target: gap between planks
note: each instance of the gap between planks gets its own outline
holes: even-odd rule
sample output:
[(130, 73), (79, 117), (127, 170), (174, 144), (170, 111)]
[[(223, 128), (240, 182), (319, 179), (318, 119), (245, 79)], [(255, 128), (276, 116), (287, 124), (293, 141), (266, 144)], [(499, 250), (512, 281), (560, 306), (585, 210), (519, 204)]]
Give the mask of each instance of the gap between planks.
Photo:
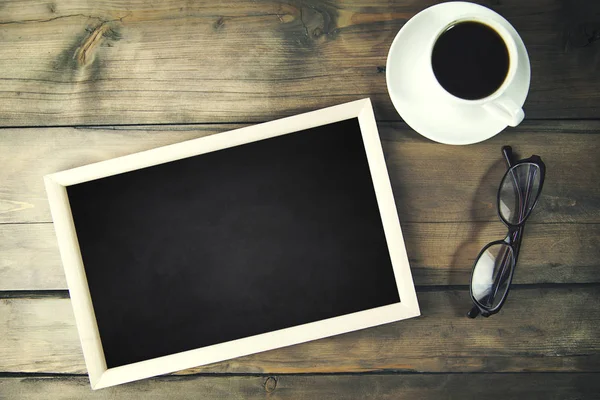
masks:
[[(176, 122), (172, 123), (134, 123), (130, 124), (120, 123), (93, 124), (87, 125), (83, 124), (73, 125), (66, 124), (42, 125), (28, 125), (6, 126), (0, 126), (0, 131), (4, 130), (25, 129), (53, 129), (58, 128), (81, 129), (103, 129), (114, 130), (138, 128), (146, 129), (154, 127), (163, 128), (190, 128), (190, 130), (196, 127), (237, 125), (246, 126), (269, 122), (279, 118), (274, 117), (274, 119), (270, 119), (251, 121), (247, 120), (237, 121), (224, 121), (189, 122), (183, 123)], [(561, 122), (596, 122), (600, 123), (600, 118), (529, 118), (529, 117), (518, 126), (524, 127), (531, 123), (547, 123), (549, 124)], [(406, 123), (401, 119), (377, 119), (377, 123), (388, 124), (400, 124), (411, 130)], [(579, 132), (565, 132), (563, 133), (582, 134), (600, 134), (600, 132), (593, 129)]]
[[(46, 298), (65, 299), (70, 298), (68, 290), (0, 290), (0, 299), (42, 299)], [(511, 284), (511, 291), (519, 290), (554, 289), (572, 289), (591, 288), (600, 286), (600, 282), (587, 282), (585, 283), (543, 283), (521, 284)], [(415, 285), (417, 293), (453, 291), (469, 291), (469, 285)]]

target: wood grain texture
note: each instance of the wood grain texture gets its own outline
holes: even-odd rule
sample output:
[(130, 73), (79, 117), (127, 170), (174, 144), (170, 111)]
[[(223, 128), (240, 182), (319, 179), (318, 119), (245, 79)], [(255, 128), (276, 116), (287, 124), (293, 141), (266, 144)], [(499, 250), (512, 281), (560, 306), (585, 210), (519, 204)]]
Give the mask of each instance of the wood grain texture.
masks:
[[(184, 371), (180, 375), (157, 378), (91, 393), (87, 377), (0, 377), (0, 398), (20, 399), (123, 398), (382, 398), (588, 399), (600, 393), (600, 273), (600, 141), (600, 121), (531, 121), (535, 119), (600, 119), (600, 2), (585, 0), (476, 0), (505, 16), (521, 34), (530, 54), (532, 70), (531, 91), (524, 107), (528, 121), (484, 143), (466, 147), (450, 147), (429, 142), (404, 125), (389, 100), (385, 79), (386, 54), (397, 31), (417, 12), (442, 0), (366, 1), (317, 0), (194, 2), (186, 0), (147, 1), (8, 0), (0, 3), (0, 127), (106, 126), (102, 128), (0, 129), (0, 291), (64, 289), (65, 284), (42, 180), (45, 174), (272, 119), (366, 97), (373, 99), (379, 126), (416, 285), (467, 285), (472, 261), (482, 245), (505, 234), (495, 212), (495, 194), (504, 169), (499, 147), (509, 143), (523, 157), (538, 153), (549, 167), (543, 194), (526, 231), (514, 283), (557, 283), (566, 285), (515, 288), (501, 313), (489, 319), (468, 320), (464, 315), (470, 306), (468, 291), (426, 288), (418, 293), (423, 317)], [(86, 373), (69, 299), (56, 294), (0, 294), (0, 373)], [(385, 372), (381, 375), (326, 375), (234, 376), (220, 374), (354, 373)], [(201, 125), (140, 126), (117, 127), (121, 125), (197, 123)]]
[[(0, 13), (0, 126), (21, 126), (262, 121), (369, 96), (373, 98), (378, 119), (399, 120), (387, 93), (384, 69), (388, 50), (397, 32), (416, 13), (440, 0), (372, 1), (268, 1), (189, 2), (185, 0), (151, 1), (144, 0), (79, 2), (70, 0), (3, 1)], [(524, 109), (529, 118), (595, 118), (600, 116), (600, 77), (597, 73), (600, 57), (600, 44), (593, 35), (599, 28), (598, 3), (586, 1), (537, 0), (526, 2), (515, 0), (478, 0), (507, 18), (521, 34), (530, 54), (532, 69), (531, 91)]]
[[(548, 283), (600, 283), (600, 224), (529, 224), (527, 228), (519, 259), (518, 269), (513, 282), (517, 284)], [(470, 282), (472, 263), (482, 247), (491, 241), (503, 238), (507, 231), (500, 222), (490, 223), (407, 223), (403, 224), (403, 231), (415, 285), (466, 285)], [(52, 224), (0, 224), (0, 290), (40, 290), (67, 289), (62, 265)]]
[[(448, 146), (427, 141), (401, 123), (379, 123), (379, 129), (401, 222), (438, 222), (499, 221), (496, 212), (496, 195), (500, 181), (506, 169), (500, 150), (502, 145), (510, 144), (523, 159), (535, 153), (540, 155), (547, 165), (547, 176), (542, 195), (530, 222), (600, 223), (600, 186), (590, 183), (600, 181), (600, 142), (593, 133), (600, 131), (600, 121), (558, 122), (530, 122), (513, 130), (505, 132), (483, 143), (469, 146)], [(68, 128), (22, 129), (0, 129), (0, 158), (4, 167), (0, 171), (0, 223), (51, 222), (42, 176), (46, 174), (144, 150), (232, 129), (240, 125), (201, 125), (197, 126), (173, 126), (157, 127), (84, 129)]]
[(0, 226), (0, 268), (0, 290), (37, 290), (66, 289), (66, 282), (56, 238), (52, 224), (5, 224)]
[[(422, 317), (395, 323), (188, 370), (181, 372), (187, 374), (196, 372), (227, 373), (322, 373), (384, 371), (443, 372), (535, 372), (544, 371), (599, 372), (600, 358), (600, 286), (593, 285), (574, 288), (550, 289), (518, 289), (511, 291), (510, 297), (500, 314), (488, 319), (469, 320), (465, 315), (471, 305), (468, 291), (430, 291), (418, 293)], [(75, 327), (69, 299), (49, 298), (38, 299), (14, 298), (0, 300), (0, 372), (86, 373)]]
[(108, 400), (125, 398), (133, 400), (140, 399), (146, 400), (163, 399), (175, 400), (192, 398), (201, 399), (301, 399), (359, 399), (374, 398), (383, 400), (424, 399), (484, 398), (489, 400), (532, 399), (591, 399), (600, 391), (599, 375), (591, 373), (553, 374), (526, 373), (522, 374), (470, 374), (323, 376), (237, 376), (215, 377), (200, 376), (180, 377), (162, 377), (91, 392), (86, 377), (50, 378), (29, 377), (25, 378), (0, 378), (0, 394), (15, 400), (30, 400), (44, 398), (59, 400), (82, 399)]

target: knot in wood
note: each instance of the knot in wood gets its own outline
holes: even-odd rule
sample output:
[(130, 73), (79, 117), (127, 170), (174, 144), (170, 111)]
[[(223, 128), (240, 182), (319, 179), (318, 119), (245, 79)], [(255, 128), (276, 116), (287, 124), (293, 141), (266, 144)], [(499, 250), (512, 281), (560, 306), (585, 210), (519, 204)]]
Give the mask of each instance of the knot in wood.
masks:
[(264, 384), (265, 391), (268, 393), (271, 393), (275, 391), (277, 386), (277, 378), (271, 376), (267, 378)]

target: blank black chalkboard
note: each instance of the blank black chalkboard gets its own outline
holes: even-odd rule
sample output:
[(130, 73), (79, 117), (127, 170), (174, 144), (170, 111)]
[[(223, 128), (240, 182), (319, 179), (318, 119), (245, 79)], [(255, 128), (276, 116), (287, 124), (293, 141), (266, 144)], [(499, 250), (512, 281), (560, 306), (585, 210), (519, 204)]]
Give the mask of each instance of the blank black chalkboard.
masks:
[(400, 302), (358, 121), (355, 117), (348, 120), (70, 186), (67, 191), (106, 361), (109, 368), (395, 303)]

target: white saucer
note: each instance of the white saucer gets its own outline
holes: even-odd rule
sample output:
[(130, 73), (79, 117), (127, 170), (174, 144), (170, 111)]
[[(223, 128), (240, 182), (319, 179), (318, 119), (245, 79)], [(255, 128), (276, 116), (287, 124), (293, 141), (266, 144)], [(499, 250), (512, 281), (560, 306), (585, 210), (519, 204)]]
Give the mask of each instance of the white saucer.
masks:
[(432, 27), (442, 19), (447, 19), (449, 14), (459, 16), (471, 13), (478, 13), (494, 20), (503, 25), (513, 37), (518, 49), (518, 59), (519, 65), (515, 78), (527, 83), (523, 85), (511, 85), (506, 91), (520, 107), (524, 104), (530, 84), (530, 65), (525, 45), (514, 28), (502, 17), (489, 9), (472, 3), (453, 2), (439, 4), (423, 10), (408, 21), (401, 29), (393, 41), (388, 56), (386, 68), (387, 87), (393, 104), (400, 115), (409, 126), (422, 135), (430, 139), (441, 143), (460, 145), (476, 143), (492, 137), (507, 127), (505, 123), (497, 119), (477, 106), (436, 102), (429, 98), (426, 90), (421, 90), (416, 74), (429, 59), (427, 39), (431, 37)]

